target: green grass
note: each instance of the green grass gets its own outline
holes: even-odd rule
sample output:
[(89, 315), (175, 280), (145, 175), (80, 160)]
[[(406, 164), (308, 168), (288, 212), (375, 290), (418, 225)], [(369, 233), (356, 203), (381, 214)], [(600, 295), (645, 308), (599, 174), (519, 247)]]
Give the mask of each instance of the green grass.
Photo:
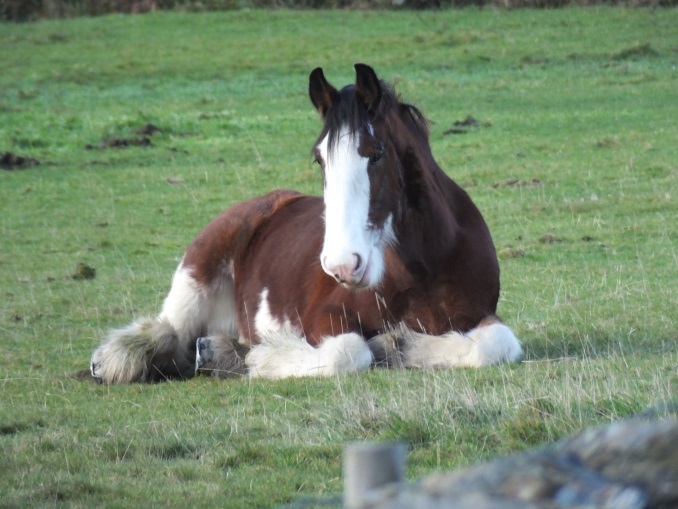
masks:
[[(175, 506), (272, 507), (304, 498), (330, 497), (341, 493), (341, 452), (347, 440), (407, 440), (410, 479), (551, 441), (589, 425), (615, 420), (670, 401), (678, 392), (678, 333), (676, 325), (678, 258), (678, 123), (678, 10), (604, 9), (543, 11), (465, 10), (421, 13), (242, 11), (213, 14), (161, 13), (0, 26), (0, 151), (35, 157), (41, 165), (0, 175), (0, 507), (94, 507)], [(502, 265), (501, 315), (525, 342), (525, 363), (475, 371), (381, 371), (331, 379), (220, 382), (204, 378), (156, 385), (98, 386), (68, 377), (88, 365), (89, 355), (109, 327), (124, 325), (138, 315), (157, 312), (182, 251), (207, 221), (231, 203), (283, 186), (317, 194), (322, 186), (309, 154), (320, 125), (306, 95), (308, 73), (319, 64), (336, 86), (353, 80), (353, 62), (367, 62), (431, 118), (433, 150), (442, 166), (471, 193), (491, 227)], [(162, 129), (148, 147), (98, 148), (102, 139), (135, 136), (132, 132), (150, 122)], [(464, 135), (443, 134), (470, 113), (481, 124)], [(96, 279), (72, 280), (80, 262), (96, 268)]]

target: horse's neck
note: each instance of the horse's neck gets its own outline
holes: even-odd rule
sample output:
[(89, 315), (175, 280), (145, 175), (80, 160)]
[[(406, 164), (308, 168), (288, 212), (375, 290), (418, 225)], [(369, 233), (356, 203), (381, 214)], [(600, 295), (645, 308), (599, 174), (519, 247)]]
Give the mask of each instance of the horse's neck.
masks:
[(421, 270), (425, 270), (427, 265), (440, 263), (440, 258), (447, 258), (453, 250), (456, 242), (458, 224), (451, 202), (455, 194), (456, 185), (452, 181), (435, 162), (429, 153), (412, 160), (410, 156), (409, 164), (417, 164), (416, 168), (409, 170), (419, 172), (416, 182), (405, 183), (416, 187), (417, 196), (411, 196), (402, 201), (399, 222), (396, 226), (398, 238), (398, 252), (406, 267), (417, 267)]

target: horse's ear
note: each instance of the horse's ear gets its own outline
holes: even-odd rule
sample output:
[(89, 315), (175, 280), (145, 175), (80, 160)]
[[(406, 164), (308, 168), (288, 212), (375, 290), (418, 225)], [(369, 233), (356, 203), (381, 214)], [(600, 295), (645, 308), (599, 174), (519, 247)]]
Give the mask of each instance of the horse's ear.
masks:
[(356, 72), (356, 94), (361, 98), (365, 105), (369, 114), (373, 114), (377, 111), (382, 95), (382, 91), (380, 82), (374, 70), (368, 65), (358, 63), (354, 65)]
[(309, 79), (309, 96), (312, 103), (321, 115), (324, 118), (330, 108), (339, 101), (339, 95), (337, 91), (325, 78), (322, 70), (319, 66), (311, 72)]

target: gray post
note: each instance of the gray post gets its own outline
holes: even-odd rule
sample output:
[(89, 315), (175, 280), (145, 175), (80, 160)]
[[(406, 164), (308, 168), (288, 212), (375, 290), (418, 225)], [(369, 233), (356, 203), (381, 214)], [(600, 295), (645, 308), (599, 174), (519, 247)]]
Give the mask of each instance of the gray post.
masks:
[(406, 449), (403, 443), (385, 443), (363, 442), (348, 445), (344, 451), (343, 466), (344, 488), (344, 506), (349, 509), (360, 507), (361, 503), (365, 498), (369, 491), (393, 483), (403, 482), (405, 478), (406, 458)]

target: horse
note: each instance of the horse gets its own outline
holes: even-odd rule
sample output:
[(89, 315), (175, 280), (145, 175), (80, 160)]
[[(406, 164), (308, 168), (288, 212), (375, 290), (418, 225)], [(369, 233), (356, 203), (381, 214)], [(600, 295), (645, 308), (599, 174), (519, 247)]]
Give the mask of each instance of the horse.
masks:
[(430, 151), (428, 122), (415, 106), (402, 102), (392, 86), (379, 79), (371, 66), (355, 64), (356, 81), (338, 90), (327, 81), (320, 67), (310, 72), (308, 96), (321, 118), (322, 128), (311, 153), (323, 177), (323, 197), (313, 196), (282, 189), (233, 205), (209, 223), (185, 251), (158, 316), (140, 318), (124, 328), (112, 330), (91, 357), (91, 376), (103, 383), (150, 382), (209, 374), (222, 378), (241, 376), (272, 378), (334, 375), (364, 371), (376, 366), (431, 369), (436, 368), (478, 367), (519, 360), (523, 353), (521, 342), (495, 313), (500, 293), (499, 264), (488, 226), (468, 194), (439, 167)]

